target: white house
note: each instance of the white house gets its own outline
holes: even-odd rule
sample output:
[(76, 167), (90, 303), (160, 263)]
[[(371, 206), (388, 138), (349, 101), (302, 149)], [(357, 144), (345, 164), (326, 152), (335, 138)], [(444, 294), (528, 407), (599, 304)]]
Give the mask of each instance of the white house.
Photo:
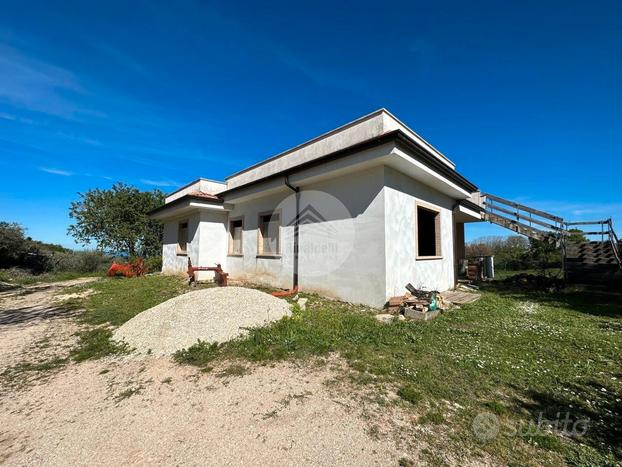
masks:
[[(455, 286), (459, 262), (464, 254), (464, 223), (482, 220), (477, 187), (458, 173), (451, 161), (386, 110), (381, 109), (232, 175), (223, 182), (199, 179), (168, 195), (165, 205), (152, 212), (151, 216), (164, 222), (163, 273), (186, 272), (189, 258), (194, 266), (212, 266), (219, 262), (232, 279), (246, 280), (287, 289), (295, 287), (352, 302), (381, 306), (392, 296), (402, 294), (408, 282), (419, 288), (442, 291)], [(199, 279), (212, 279), (213, 273), (201, 271)]]

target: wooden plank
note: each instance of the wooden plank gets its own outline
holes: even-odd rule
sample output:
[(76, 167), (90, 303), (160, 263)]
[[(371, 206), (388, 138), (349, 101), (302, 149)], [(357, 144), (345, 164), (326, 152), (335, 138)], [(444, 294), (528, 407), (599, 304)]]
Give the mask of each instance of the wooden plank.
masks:
[(493, 210), (502, 212), (528, 221), (551, 229), (557, 231), (564, 231), (557, 226), (526, 216), (517, 212), (518, 211), (513, 211), (505, 209), (493, 204), (487, 204), (486, 207)]
[(562, 223), (564, 222), (563, 218), (557, 217), (543, 211), (540, 211), (518, 203), (513, 202), (497, 196), (486, 193), (482, 193), (483, 196), (490, 199), (513, 207), (539, 216), (551, 220)]
[(565, 224), (570, 225), (594, 225), (607, 224), (609, 220), (603, 220), (599, 221), (578, 221), (568, 222)]
[(510, 220), (506, 218), (492, 213), (488, 212), (485, 214), (486, 220), (529, 237), (541, 240), (550, 240), (553, 234), (548, 232), (542, 231), (519, 222)]

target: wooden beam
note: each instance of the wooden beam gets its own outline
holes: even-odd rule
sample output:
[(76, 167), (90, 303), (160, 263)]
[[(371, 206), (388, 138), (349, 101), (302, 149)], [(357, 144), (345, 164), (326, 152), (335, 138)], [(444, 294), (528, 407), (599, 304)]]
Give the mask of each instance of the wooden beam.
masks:
[(551, 229), (557, 231), (564, 231), (560, 227), (544, 222), (540, 220), (529, 217), (519, 213), (516, 211), (512, 211), (498, 206), (493, 204), (486, 204), (487, 209), (489, 209), (502, 212), (519, 218)]
[(513, 207), (539, 216), (553, 221), (562, 223), (564, 222), (563, 218), (557, 217), (543, 211), (540, 211), (521, 204), (510, 201), (487, 193), (481, 194), (488, 199), (499, 202), (499, 203), (508, 205)]

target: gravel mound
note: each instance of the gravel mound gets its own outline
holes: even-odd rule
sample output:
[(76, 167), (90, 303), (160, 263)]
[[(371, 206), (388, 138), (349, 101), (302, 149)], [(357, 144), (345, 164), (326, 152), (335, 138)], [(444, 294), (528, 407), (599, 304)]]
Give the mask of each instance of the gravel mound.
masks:
[(117, 329), (112, 337), (116, 340), (125, 342), (142, 354), (149, 351), (156, 355), (169, 355), (180, 349), (186, 348), (196, 343), (198, 339), (209, 342), (224, 342), (246, 333), (248, 328), (258, 327), (291, 315), (290, 307), (286, 301), (257, 290), (239, 287), (220, 287), (195, 291), (181, 295), (142, 312)]

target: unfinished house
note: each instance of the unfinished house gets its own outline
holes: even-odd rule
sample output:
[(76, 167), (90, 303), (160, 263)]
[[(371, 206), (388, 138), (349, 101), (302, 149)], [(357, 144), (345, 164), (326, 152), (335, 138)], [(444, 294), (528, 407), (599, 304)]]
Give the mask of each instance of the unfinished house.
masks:
[[(298, 288), (352, 302), (382, 307), (389, 297), (402, 294), (408, 282), (420, 289), (443, 291), (455, 287), (461, 261), (464, 257), (464, 223), (489, 220), (519, 232), (521, 217), (506, 218), (501, 211), (488, 212), (476, 186), (457, 171), (454, 163), (387, 111), (381, 109), (232, 175), (223, 182), (199, 179), (168, 195), (165, 204), (150, 214), (164, 223), (163, 273), (184, 273), (190, 261), (195, 266), (221, 265), (231, 278), (288, 289)], [(531, 222), (520, 233), (540, 234), (532, 226)], [(200, 271), (198, 279), (212, 279), (213, 273)], [(563, 231), (563, 223), (555, 226)]]
[[(212, 266), (220, 263), (231, 279), (240, 279), (287, 289), (295, 287), (352, 302), (381, 307), (390, 296), (403, 293), (404, 285), (409, 282), (420, 288), (442, 291), (453, 287), (456, 283), (458, 263), (464, 252), (464, 223), (482, 220), (479, 206), (471, 200), (478, 188), (460, 174), (450, 160), (387, 111), (381, 109), (232, 175), (223, 182), (200, 179), (168, 195), (165, 205), (150, 214), (164, 222), (163, 273), (186, 272), (189, 258), (194, 266)], [(204, 272), (198, 279), (211, 279), (212, 273)]]

